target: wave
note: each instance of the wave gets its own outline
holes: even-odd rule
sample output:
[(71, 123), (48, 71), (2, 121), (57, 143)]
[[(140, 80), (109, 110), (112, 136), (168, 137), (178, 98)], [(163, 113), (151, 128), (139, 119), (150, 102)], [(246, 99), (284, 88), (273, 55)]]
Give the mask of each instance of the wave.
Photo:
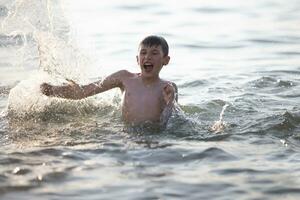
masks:
[(269, 76), (264, 76), (262, 77), (257, 79), (253, 81), (249, 82), (249, 84), (256, 88), (288, 88), (293, 87), (297, 85), (295, 82), (287, 80), (284, 80), (277, 78)]
[[(204, 113), (202, 106), (185, 106), (184, 108), (187, 112), (183, 111), (172, 115), (165, 130), (149, 128), (144, 126), (136, 127), (129, 129), (121, 122), (121, 115), (120, 104), (109, 100), (94, 98), (83, 101), (75, 101), (61, 100), (54, 98), (43, 97), (34, 93), (29, 91), (30, 96), (17, 93), (22, 96), (9, 97), (18, 99), (18, 101), (10, 100), (6, 116), (9, 124), (5, 131), (9, 136), (8, 143), (12, 142), (16, 145), (25, 146), (51, 146), (55, 145), (72, 146), (76, 146), (86, 144), (102, 143), (103, 136), (108, 137), (121, 134), (121, 137), (125, 136), (127, 141), (129, 140), (135, 142), (140, 145), (150, 145), (151, 148), (163, 148), (169, 145), (142, 142), (158, 137), (160, 138), (175, 138), (180, 140), (199, 141), (220, 141), (229, 137), (228, 130), (230, 126), (223, 117), (225, 109), (222, 112), (222, 106), (216, 106), (215, 110), (206, 110)], [(215, 130), (210, 129), (215, 123)]]
[(293, 56), (300, 56), (300, 52), (298, 51), (281, 51), (279, 52), (276, 53), (280, 55)]
[(282, 114), (280, 114), (276, 116), (275, 117), (278, 122), (272, 125), (271, 125), (270, 129), (272, 130), (283, 131), (289, 131), (296, 128), (300, 123), (300, 115), (299, 115), (295, 113), (291, 113), (287, 111)]
[(17, 46), (22, 46), (24, 43), (24, 37), (22, 35), (18, 34), (19, 35), (0, 35), (0, 47)]
[(220, 14), (223, 13), (238, 11), (232, 8), (215, 7), (200, 7), (198, 8), (194, 8), (192, 9), (194, 12), (207, 13), (213, 14), (220, 13)]
[(199, 152), (185, 152), (180, 149), (163, 149), (159, 151), (159, 150), (154, 154), (150, 155), (144, 159), (147, 162), (153, 163), (168, 164), (173, 163), (177, 164), (191, 162), (208, 161), (212, 162), (215, 161), (219, 162), (220, 160), (223, 161), (230, 161), (238, 159), (233, 155), (229, 153), (222, 149), (214, 147), (212, 147), (203, 150)]
[(294, 135), (295, 134), (292, 130), (297, 130), (300, 124), (300, 117), (299, 113), (294, 113), (290, 111), (285, 111), (285, 112), (268, 116), (262, 116), (260, 119), (258, 115), (256, 115), (256, 119), (254, 120), (247, 119), (248, 123), (250, 120), (250, 123), (244, 125), (240, 130), (240, 134), (268, 134), (282, 138), (286, 138)]
[(200, 106), (198, 105), (190, 105), (182, 106), (182, 112), (177, 113), (172, 115), (167, 126), (165, 133), (172, 137), (176, 137), (185, 140), (192, 140), (215, 141), (224, 139), (230, 135), (227, 133), (227, 129), (232, 125), (228, 124), (224, 118), (226, 108), (230, 105), (224, 101), (220, 100), (214, 100)]
[(207, 85), (208, 83), (207, 81), (201, 80), (196, 80), (194, 81), (186, 82), (182, 84), (178, 85), (178, 87), (183, 88), (192, 88), (200, 86)]
[(283, 98), (288, 98), (289, 100), (294, 99), (298, 102), (298, 98), (300, 97), (300, 93), (299, 90), (292, 90), (294, 91), (290, 91), (281, 93), (278, 95), (276, 96)]
[(8, 95), (10, 90), (12, 87), (6, 86), (0, 86), (0, 96), (7, 96)]
[(293, 38), (293, 40), (291, 39), (289, 40), (285, 38), (272, 39), (258, 38), (254, 38), (256, 39), (251, 39), (247, 40), (247, 41), (252, 43), (265, 45), (280, 44), (295, 44), (295, 40)]
[(4, 17), (8, 15), (8, 8), (4, 6), (0, 5), (0, 17)]
[(265, 70), (267, 71), (263, 70), (258, 71), (258, 73), (262, 74), (266, 74), (270, 75), (270, 74), (278, 76), (279, 75), (300, 75), (300, 71), (299, 69), (297, 70)]
[(244, 46), (246, 45), (238, 44), (222, 44), (218, 45), (208, 44), (182, 44), (177, 46), (190, 49), (238, 49), (246, 47)]

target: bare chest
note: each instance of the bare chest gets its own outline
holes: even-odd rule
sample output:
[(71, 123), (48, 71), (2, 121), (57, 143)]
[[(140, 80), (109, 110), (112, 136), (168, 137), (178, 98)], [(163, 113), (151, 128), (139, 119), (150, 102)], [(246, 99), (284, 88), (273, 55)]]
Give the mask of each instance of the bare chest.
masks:
[(158, 87), (135, 86), (136, 87), (129, 87), (124, 91), (123, 102), (123, 109), (122, 107), (123, 117), (124, 117), (126, 121), (134, 122), (145, 121), (158, 121), (162, 110), (162, 90)]
[(128, 89), (130, 90), (125, 91), (123, 100), (126, 105), (127, 106), (133, 109), (144, 110), (160, 109), (162, 100), (162, 93), (160, 90), (156, 89), (143, 89), (137, 88), (139, 89), (132, 90)]

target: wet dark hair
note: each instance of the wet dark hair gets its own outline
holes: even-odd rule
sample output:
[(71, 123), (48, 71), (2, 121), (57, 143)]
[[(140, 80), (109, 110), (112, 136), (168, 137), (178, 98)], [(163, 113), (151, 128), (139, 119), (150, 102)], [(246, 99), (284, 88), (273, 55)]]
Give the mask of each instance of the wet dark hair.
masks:
[(142, 45), (151, 47), (152, 46), (161, 46), (162, 48), (162, 49), (164, 56), (167, 56), (169, 52), (169, 47), (167, 42), (163, 37), (154, 35), (151, 35), (146, 37), (140, 42), (140, 46)]

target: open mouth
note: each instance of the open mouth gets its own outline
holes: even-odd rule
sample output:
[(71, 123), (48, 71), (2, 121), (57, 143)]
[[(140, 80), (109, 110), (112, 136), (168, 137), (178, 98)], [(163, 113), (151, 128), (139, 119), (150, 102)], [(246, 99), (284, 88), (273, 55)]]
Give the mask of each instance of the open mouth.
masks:
[(153, 65), (150, 63), (146, 63), (143, 65), (143, 69), (144, 68), (146, 72), (151, 72), (153, 68)]

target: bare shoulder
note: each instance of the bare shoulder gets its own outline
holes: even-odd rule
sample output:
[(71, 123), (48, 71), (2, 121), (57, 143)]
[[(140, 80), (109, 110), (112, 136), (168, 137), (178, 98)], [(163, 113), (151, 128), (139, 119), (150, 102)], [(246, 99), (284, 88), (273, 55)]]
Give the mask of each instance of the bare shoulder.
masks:
[(134, 76), (131, 74), (134, 74), (126, 70), (121, 70), (117, 71), (92, 84), (94, 85), (98, 85), (96, 86), (102, 89), (98, 91), (105, 91), (113, 88), (118, 87), (122, 89), (124, 88), (124, 83), (130, 78), (128, 77)]
[(124, 79), (123, 80), (125, 79), (134, 77), (136, 74), (133, 73), (128, 71), (129, 70), (119, 70), (121, 71), (117, 71), (114, 75), (120, 79)]
[(161, 79), (161, 86), (164, 87), (169, 84), (171, 84), (174, 88), (177, 93), (177, 91), (178, 89), (176, 84), (173, 82), (166, 80)]
[(126, 77), (131, 75), (132, 73), (127, 70), (120, 70), (114, 73), (114, 74), (118, 76), (123, 77), (123, 76)]
[(174, 89), (174, 96), (176, 101), (178, 101), (178, 89), (177, 85), (173, 82), (165, 80), (162, 80), (161, 78), (161, 85), (164, 90), (168, 85), (172, 85)]

